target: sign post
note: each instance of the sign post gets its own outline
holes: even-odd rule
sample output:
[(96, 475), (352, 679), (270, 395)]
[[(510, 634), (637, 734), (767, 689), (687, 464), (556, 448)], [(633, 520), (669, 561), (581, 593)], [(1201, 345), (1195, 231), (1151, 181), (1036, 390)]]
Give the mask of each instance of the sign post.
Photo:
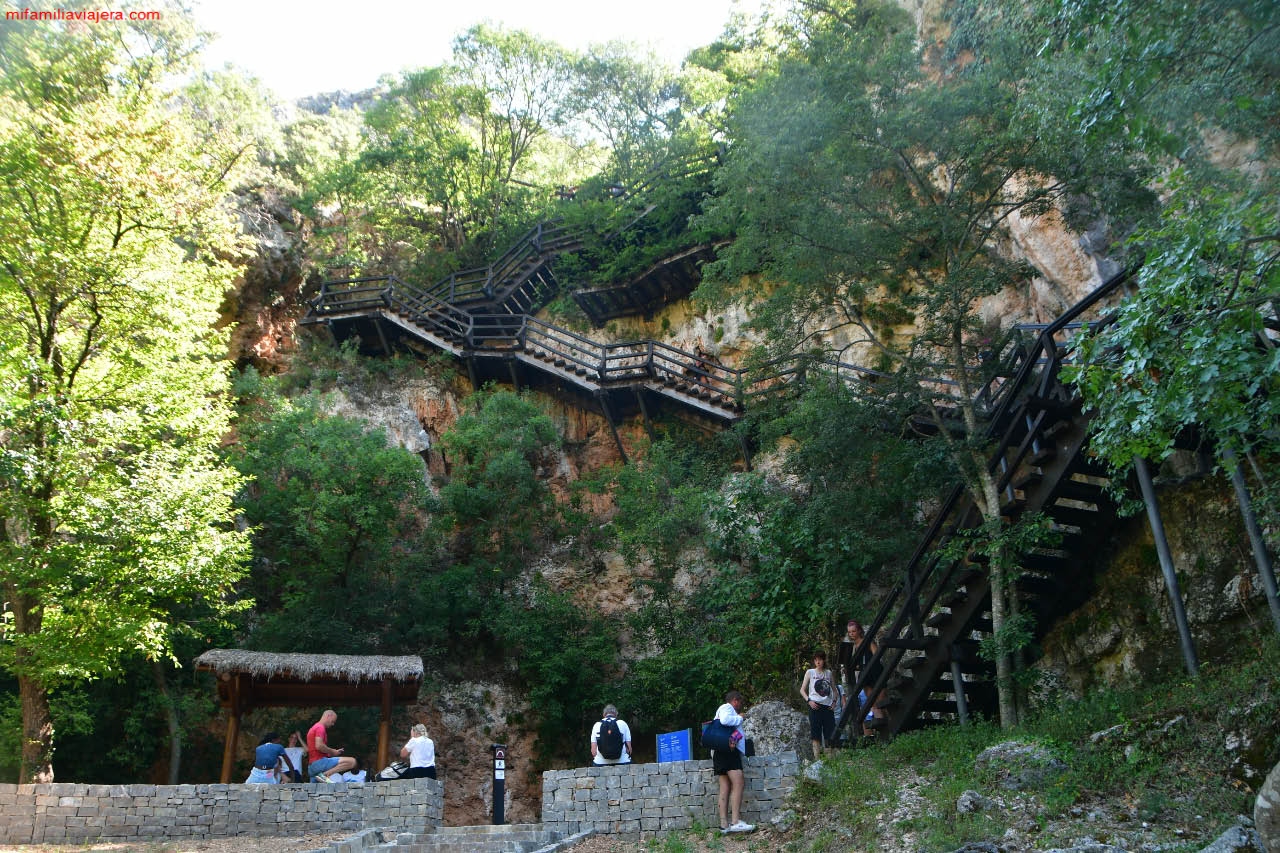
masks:
[(690, 760), (692, 756), (692, 750), (691, 729), (687, 729), (679, 731), (657, 734), (657, 754), (659, 763)]
[(505, 791), (506, 748), (504, 744), (493, 744), (491, 748), (493, 755), (493, 798), (492, 825), (503, 825), (505, 821), (504, 809)]

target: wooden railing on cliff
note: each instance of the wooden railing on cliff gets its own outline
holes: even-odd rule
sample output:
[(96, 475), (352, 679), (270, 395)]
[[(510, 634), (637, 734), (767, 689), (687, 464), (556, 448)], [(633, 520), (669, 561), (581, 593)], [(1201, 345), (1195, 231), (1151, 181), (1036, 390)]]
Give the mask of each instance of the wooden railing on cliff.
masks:
[[(854, 364), (802, 354), (777, 359), (749, 369), (728, 367), (707, 356), (650, 339), (604, 343), (531, 316), (472, 312), (391, 276), (345, 279), (323, 283), (303, 322), (312, 324), (380, 316), (439, 349), (461, 357), (519, 355), (528, 364), (589, 392), (606, 387), (641, 386), (683, 404), (698, 401), (697, 408), (728, 422), (736, 421), (751, 403), (795, 384), (803, 384), (824, 373), (843, 383), (874, 382), (889, 378), (886, 374)], [(981, 411), (995, 411), (1007, 393), (1007, 376), (998, 372), (979, 388), (978, 397)], [(956, 387), (954, 380), (940, 378), (928, 380), (938, 386)]]

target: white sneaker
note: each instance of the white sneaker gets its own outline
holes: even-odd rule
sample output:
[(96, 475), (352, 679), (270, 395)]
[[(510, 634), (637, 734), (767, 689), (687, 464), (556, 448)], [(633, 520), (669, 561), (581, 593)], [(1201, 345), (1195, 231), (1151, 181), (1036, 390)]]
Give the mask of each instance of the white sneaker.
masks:
[(322, 773), (312, 777), (313, 782), (336, 784), (332, 778), (326, 774)]
[(728, 833), (749, 833), (755, 831), (756, 826), (740, 820), (739, 821), (730, 826), (727, 830)]

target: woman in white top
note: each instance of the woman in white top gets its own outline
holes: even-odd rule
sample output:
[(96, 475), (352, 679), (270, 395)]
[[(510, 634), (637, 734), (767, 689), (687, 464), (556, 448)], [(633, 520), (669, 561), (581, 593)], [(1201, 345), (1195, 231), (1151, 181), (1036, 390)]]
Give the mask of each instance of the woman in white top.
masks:
[(821, 757), (824, 739), (829, 750), (834, 746), (835, 722), (835, 714), (840, 708), (840, 697), (835, 685), (831, 671), (826, 668), (826, 660), (824, 651), (816, 651), (813, 656), (813, 667), (805, 672), (800, 689), (800, 694), (805, 701), (809, 710), (810, 731), (812, 748), (815, 760)]
[(400, 751), (401, 758), (408, 758), (410, 767), (400, 778), (405, 779), (420, 778), (424, 777), (433, 779), (437, 779), (435, 763), (435, 748), (434, 743), (428, 736), (426, 726), (420, 723), (414, 725), (411, 730), (411, 738)]

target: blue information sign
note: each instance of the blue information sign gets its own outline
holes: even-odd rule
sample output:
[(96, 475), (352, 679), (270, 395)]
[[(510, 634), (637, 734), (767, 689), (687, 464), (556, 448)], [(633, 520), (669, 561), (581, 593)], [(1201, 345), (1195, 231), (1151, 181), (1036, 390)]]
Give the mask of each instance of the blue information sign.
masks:
[(657, 734), (657, 754), (659, 763), (690, 760), (692, 756), (691, 739), (691, 729), (687, 729), (679, 731)]

